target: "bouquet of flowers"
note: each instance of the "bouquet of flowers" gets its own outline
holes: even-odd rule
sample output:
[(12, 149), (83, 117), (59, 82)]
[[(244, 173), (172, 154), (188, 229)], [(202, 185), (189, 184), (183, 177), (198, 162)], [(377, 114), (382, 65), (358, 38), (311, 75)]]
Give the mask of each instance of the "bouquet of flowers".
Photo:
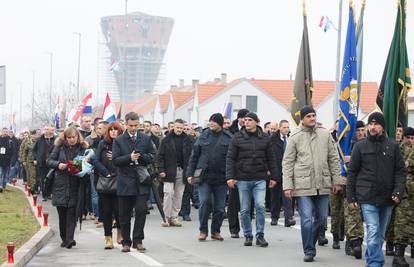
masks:
[(84, 154), (83, 156), (77, 156), (72, 160), (67, 161), (68, 166), (68, 170), (71, 175), (75, 175), (79, 177), (83, 177), (87, 174), (91, 173), (93, 166), (88, 162), (94, 157), (94, 153), (92, 149), (87, 149)]

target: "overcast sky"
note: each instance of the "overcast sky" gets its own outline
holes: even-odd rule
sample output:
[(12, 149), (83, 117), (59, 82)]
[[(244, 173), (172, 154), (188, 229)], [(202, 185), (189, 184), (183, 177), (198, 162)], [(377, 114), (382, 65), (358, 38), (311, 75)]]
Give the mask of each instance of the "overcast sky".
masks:
[[(212, 80), (223, 72), (228, 73), (229, 80), (241, 77), (275, 79), (289, 79), (291, 73), (295, 73), (302, 31), (302, 0), (296, 0), (139, 0), (128, 0), (128, 12), (139, 11), (154, 15), (172, 17), (175, 22), (165, 60), (166, 64), (164, 85), (177, 84), (179, 78), (184, 78), (187, 83), (191, 83), (191, 79)], [(19, 97), (17, 93), (20, 82), (27, 97), (31, 94), (32, 80), (32, 69), (36, 74), (36, 90), (47, 90), (49, 81), (49, 51), (54, 53), (53, 84), (67, 84), (71, 81), (76, 81), (77, 67), (77, 36), (72, 32), (82, 32), (81, 86), (89, 91), (95, 91), (97, 82), (97, 42), (100, 31), (99, 22), (101, 16), (123, 14), (125, 9), (125, 0), (2, 0), (0, 10), (0, 65), (7, 65), (7, 79), (8, 101), (12, 92), (15, 106)], [(395, 24), (396, 12), (396, 0), (367, 0), (365, 19), (363, 81), (380, 81)], [(321, 15), (327, 15), (337, 25), (339, 0), (307, 0), (308, 23), (314, 80), (335, 80), (336, 46), (337, 34), (334, 29), (324, 33), (318, 26)], [(414, 64), (414, 17), (410, 11), (414, 10), (413, 1), (408, 1), (407, 44), (411, 68)], [(348, 1), (344, 0), (343, 11), (343, 28), (342, 49), (344, 45), (348, 13)], [(363, 0), (354, 0), (358, 11)]]

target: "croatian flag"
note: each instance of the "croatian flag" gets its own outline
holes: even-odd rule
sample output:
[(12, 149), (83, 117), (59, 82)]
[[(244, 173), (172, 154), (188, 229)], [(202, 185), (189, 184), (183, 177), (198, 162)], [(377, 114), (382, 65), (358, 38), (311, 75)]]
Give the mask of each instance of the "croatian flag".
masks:
[(105, 102), (104, 107), (102, 119), (110, 123), (116, 120), (115, 108), (114, 103), (111, 102), (109, 95), (109, 93), (107, 93)]
[(59, 129), (60, 127), (60, 98), (58, 95), (57, 100), (56, 106), (55, 108), (54, 121), (54, 125), (56, 129)]
[(225, 116), (231, 120), (233, 112), (233, 109), (232, 102), (226, 102), (225, 106), (224, 107), (223, 116)]
[(322, 16), (319, 24), (319, 27), (325, 31), (323, 32), (327, 32), (333, 24), (332, 23), (328, 17), (326, 16)]
[(79, 105), (74, 107), (69, 114), (67, 120), (70, 122), (78, 122), (82, 115), (85, 114), (91, 114), (92, 112), (92, 107), (91, 103), (92, 97), (92, 93), (89, 93), (82, 101)]

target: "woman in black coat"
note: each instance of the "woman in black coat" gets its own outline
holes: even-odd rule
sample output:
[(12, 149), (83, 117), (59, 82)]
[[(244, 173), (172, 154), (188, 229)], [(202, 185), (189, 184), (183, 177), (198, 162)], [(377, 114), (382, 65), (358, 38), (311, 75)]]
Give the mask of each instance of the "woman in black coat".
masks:
[[(118, 172), (117, 167), (114, 166), (112, 162), (112, 144), (114, 139), (123, 133), (122, 125), (118, 122), (111, 122), (108, 126), (105, 132), (103, 140), (101, 140), (97, 148), (96, 157), (93, 162), (95, 169), (98, 173), (99, 177), (97, 190), (100, 194), (102, 201), (103, 219), (105, 238), (105, 249), (113, 249), (112, 232), (112, 219), (115, 218), (117, 231), (117, 242), (120, 244), (122, 240), (122, 235), (120, 229), (118, 207), (118, 199), (116, 193), (116, 187), (108, 185), (116, 184), (116, 179)], [(101, 183), (102, 181), (106, 181), (105, 183)]]
[(76, 228), (77, 210), (79, 197), (82, 193), (81, 180), (83, 178), (70, 174), (68, 168), (68, 161), (72, 160), (77, 156), (82, 156), (89, 145), (85, 142), (77, 129), (69, 127), (56, 139), (54, 147), (47, 161), (47, 167), (55, 169), (55, 176), (52, 191), (52, 203), (57, 209), (59, 217), (59, 229), (62, 240), (61, 247), (65, 247), (69, 249), (76, 245), (74, 238), (75, 226)]

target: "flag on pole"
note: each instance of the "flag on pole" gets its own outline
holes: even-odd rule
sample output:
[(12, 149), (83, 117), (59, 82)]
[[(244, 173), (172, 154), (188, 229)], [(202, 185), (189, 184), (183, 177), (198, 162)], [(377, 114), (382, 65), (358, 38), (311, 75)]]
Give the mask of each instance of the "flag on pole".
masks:
[(293, 91), (293, 96), (291, 102), (291, 116), (298, 126), (300, 122), (300, 111), (302, 107), (307, 106), (311, 106), (312, 104), (311, 100), (312, 96), (313, 84), (312, 71), (310, 50), (308, 33), (307, 22), (307, 17), (305, 8), (305, 4), (303, 4), (303, 32), (298, 62), (297, 66)]
[(340, 92), (339, 107), (338, 141), (339, 145), (338, 148), (342, 164), (342, 176), (346, 176), (346, 165), (344, 162), (344, 157), (351, 155), (352, 143), (352, 139), (356, 128), (358, 103), (357, 78), (357, 63), (356, 44), (355, 23), (352, 5), (349, 6), (349, 17), (347, 34), (346, 38), (342, 72)]
[[(399, 121), (406, 128), (408, 121), (408, 92), (411, 88), (411, 82), (408, 55), (407, 56), (406, 37), (406, 0), (398, 0), (398, 10), (394, 33), (386, 65), (386, 73), (383, 90), (383, 97), (382, 110), (386, 121), (385, 129), (389, 137), (395, 139), (396, 135), (396, 129)], [(381, 90), (378, 93), (380, 99)]]
[(337, 30), (337, 29), (330, 19), (329, 18), (328, 16), (322, 16), (320, 20), (319, 27), (325, 32), (327, 32), (331, 27), (336, 30)]
[[(70, 122), (78, 122), (83, 114), (91, 113), (92, 109), (91, 105), (92, 93), (89, 93), (82, 101), (79, 105), (75, 106), (68, 115), (67, 121)], [(83, 112), (87, 109), (91, 111), (89, 112)], [(88, 106), (89, 104), (89, 108)]]
[(60, 98), (58, 95), (57, 99), (56, 108), (55, 106), (54, 121), (54, 125), (56, 129), (59, 129), (60, 127), (60, 115), (61, 111), (60, 104)]
[(109, 93), (107, 93), (102, 117), (103, 119), (104, 120), (110, 123), (116, 120), (115, 108), (114, 103), (111, 102), (109, 95)]
[(16, 125), (15, 118), (16, 113), (14, 111), (11, 116), (11, 121), (9, 129), (11, 131), (14, 133), (16, 133), (16, 129), (17, 129)]
[[(358, 94), (358, 112), (359, 114), (360, 98), (361, 92), (362, 76), (362, 72), (363, 52), (363, 21), (366, 2), (367, 1), (363, 0), (357, 27), (356, 40), (357, 61), (357, 73), (358, 79), (357, 77), (357, 82), (358, 88), (357, 86)], [(357, 116), (358, 118), (358, 113)]]
[(228, 101), (225, 104), (223, 112), (223, 116), (225, 116), (231, 120), (232, 118), (233, 111), (233, 107), (232, 102)]

